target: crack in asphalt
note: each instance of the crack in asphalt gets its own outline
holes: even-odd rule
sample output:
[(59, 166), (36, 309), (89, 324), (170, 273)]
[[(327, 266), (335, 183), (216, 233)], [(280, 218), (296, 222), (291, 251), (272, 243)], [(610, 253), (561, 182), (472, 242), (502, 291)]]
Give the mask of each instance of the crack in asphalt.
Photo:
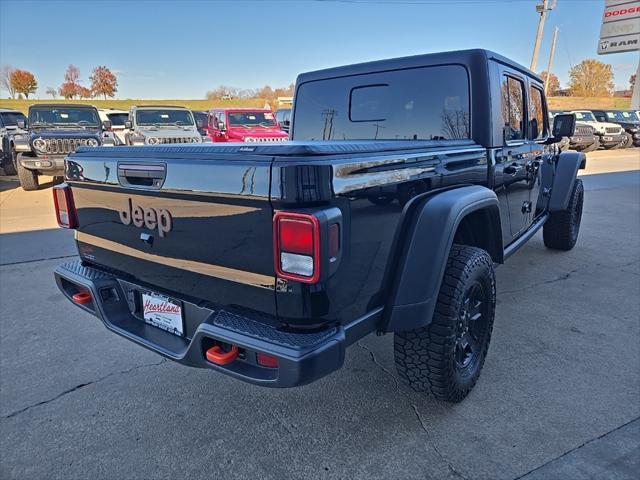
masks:
[(600, 439), (618, 430), (627, 426), (636, 421), (640, 420), (640, 417), (637, 417), (619, 426), (598, 436), (584, 442), (578, 446), (569, 450), (558, 456), (546, 462), (515, 478), (514, 480), (519, 480), (555, 461), (560, 459), (586, 446), (591, 443)]
[(413, 410), (422, 429), (426, 434), (431, 447), (438, 456), (447, 466), (450, 471), (456, 476), (465, 480), (469, 480), (466, 476), (457, 470), (438, 448), (431, 435), (426, 423), (418, 409), (417, 405), (411, 402), (410, 395), (403, 391), (401, 382), (395, 375), (378, 361), (373, 351), (359, 341), (355, 343), (362, 349), (369, 353), (371, 359), (375, 365), (392, 378), (399, 393), (409, 400), (409, 404)]
[(77, 254), (72, 254), (74, 255), (70, 255), (51, 257), (38, 259), (19, 261), (18, 262), (0, 263), (0, 267), (7, 266), (11, 266), (25, 264), (38, 262), (45, 261), (63, 259), (76, 257), (79, 255)]
[(564, 281), (570, 278), (574, 274), (579, 271), (581, 267), (572, 270), (560, 276), (553, 279), (538, 282), (519, 288), (513, 290), (503, 291), (499, 291), (498, 294), (499, 295), (509, 294), (522, 292), (541, 285), (552, 284), (558, 282)]
[(128, 369), (116, 372), (112, 372), (95, 380), (80, 384), (68, 389), (49, 399), (37, 402), (33, 404), (5, 415), (1, 417), (3, 420), (11, 418), (30, 410), (36, 407), (51, 403), (69, 394), (79, 390), (85, 387), (99, 383), (113, 376), (123, 375), (139, 369), (161, 365), (167, 361), (167, 359), (163, 357), (159, 362), (139, 365)]

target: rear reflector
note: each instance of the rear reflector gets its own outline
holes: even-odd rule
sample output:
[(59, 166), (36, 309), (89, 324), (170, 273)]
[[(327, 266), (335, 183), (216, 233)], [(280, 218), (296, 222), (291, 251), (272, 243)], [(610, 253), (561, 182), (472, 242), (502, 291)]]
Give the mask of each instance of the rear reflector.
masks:
[(281, 211), (276, 213), (274, 217), (274, 257), (275, 267), (278, 277), (308, 283), (316, 283), (320, 277), (320, 225), (318, 220), (315, 216), (308, 214)]
[(278, 368), (278, 359), (277, 357), (260, 352), (257, 352), (256, 356), (257, 362), (259, 365), (271, 368)]
[(65, 228), (74, 229), (78, 227), (77, 213), (74, 202), (71, 187), (66, 184), (53, 186), (53, 197), (57, 221), (60, 227)]

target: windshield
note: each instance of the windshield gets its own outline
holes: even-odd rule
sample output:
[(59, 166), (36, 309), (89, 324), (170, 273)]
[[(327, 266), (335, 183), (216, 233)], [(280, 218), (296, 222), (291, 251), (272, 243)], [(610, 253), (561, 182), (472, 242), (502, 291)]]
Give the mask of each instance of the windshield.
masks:
[(97, 111), (91, 108), (58, 107), (50, 108), (37, 107), (29, 109), (29, 126), (32, 127), (52, 125), (59, 126), (73, 125), (84, 126), (97, 126), (99, 122)]
[(228, 112), (228, 121), (231, 126), (244, 126), (248, 127), (261, 126), (265, 127), (276, 126), (276, 121), (272, 112), (255, 111), (249, 111), (245, 112)]
[(107, 114), (107, 116), (113, 127), (114, 126), (124, 126), (125, 123), (128, 119), (128, 114), (126, 113), (110, 113), (112, 114)]
[(188, 110), (168, 109), (145, 109), (136, 111), (136, 124), (142, 126), (164, 126), (168, 125), (179, 126), (194, 126), (194, 121), (192, 113)]
[(596, 120), (594, 116), (591, 112), (573, 112), (575, 115), (577, 120), (582, 121), (590, 121), (595, 122)]
[(622, 122), (637, 122), (638, 120), (634, 112), (624, 111), (607, 111), (607, 117), (610, 119)]
[(17, 126), (18, 121), (26, 121), (26, 116), (20, 112), (2, 112), (0, 115), (2, 119), (2, 123), (6, 126)]

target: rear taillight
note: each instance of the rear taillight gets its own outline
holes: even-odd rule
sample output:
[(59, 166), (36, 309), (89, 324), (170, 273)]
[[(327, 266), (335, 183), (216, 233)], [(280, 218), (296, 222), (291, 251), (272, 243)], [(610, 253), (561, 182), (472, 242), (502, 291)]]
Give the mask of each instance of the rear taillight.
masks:
[(71, 187), (66, 184), (53, 186), (53, 196), (57, 220), (60, 227), (65, 228), (74, 229), (78, 227), (77, 213), (74, 202)]
[(320, 278), (320, 224), (318, 219), (310, 214), (287, 212), (277, 212), (274, 217), (274, 256), (276, 272), (278, 277), (308, 283), (316, 283)]

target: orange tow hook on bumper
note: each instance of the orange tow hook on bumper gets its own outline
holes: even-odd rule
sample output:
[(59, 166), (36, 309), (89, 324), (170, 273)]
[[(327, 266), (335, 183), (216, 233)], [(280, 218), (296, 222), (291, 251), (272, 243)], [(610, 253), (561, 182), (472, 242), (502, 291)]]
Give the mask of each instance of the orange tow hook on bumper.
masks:
[(226, 365), (234, 361), (238, 356), (238, 348), (236, 345), (232, 345), (230, 351), (224, 352), (219, 345), (215, 345), (206, 351), (206, 356), (207, 360), (218, 365)]

